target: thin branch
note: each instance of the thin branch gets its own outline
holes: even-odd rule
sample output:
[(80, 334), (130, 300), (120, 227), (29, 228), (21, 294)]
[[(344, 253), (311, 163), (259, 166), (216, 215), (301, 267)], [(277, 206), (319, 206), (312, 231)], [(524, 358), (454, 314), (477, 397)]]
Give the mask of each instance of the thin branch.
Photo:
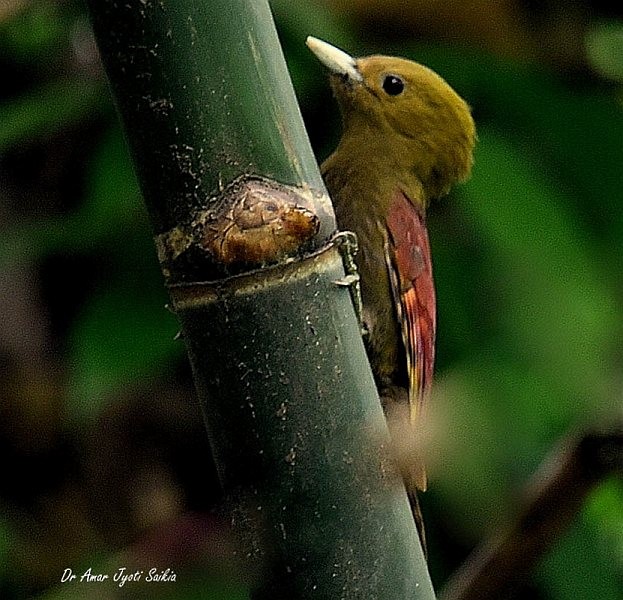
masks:
[(598, 483), (611, 474), (616, 473), (623, 475), (623, 424), (606, 432), (591, 431), (581, 436), (569, 436), (563, 442), (542, 465), (529, 486), (524, 506), (514, 522), (475, 551), (453, 576), (440, 596), (440, 600), (484, 600), (504, 597), (505, 593), (532, 568), (573, 521), (589, 493)]

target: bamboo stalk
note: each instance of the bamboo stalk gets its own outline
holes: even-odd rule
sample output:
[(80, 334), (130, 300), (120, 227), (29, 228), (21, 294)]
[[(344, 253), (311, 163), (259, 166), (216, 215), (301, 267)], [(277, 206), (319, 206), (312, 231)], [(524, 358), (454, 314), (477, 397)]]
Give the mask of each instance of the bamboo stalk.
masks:
[(388, 435), (348, 289), (342, 257), (350, 246), (333, 237), (336, 223), (302, 123), (266, 0), (127, 0), (89, 0), (96, 35), (124, 124), (156, 237), (160, 261), (181, 324), (221, 481), (231, 500), (235, 524), (242, 540), (242, 553), (257, 575), (254, 599), (326, 598), (433, 599), (434, 595), (402, 483), (387, 452)]

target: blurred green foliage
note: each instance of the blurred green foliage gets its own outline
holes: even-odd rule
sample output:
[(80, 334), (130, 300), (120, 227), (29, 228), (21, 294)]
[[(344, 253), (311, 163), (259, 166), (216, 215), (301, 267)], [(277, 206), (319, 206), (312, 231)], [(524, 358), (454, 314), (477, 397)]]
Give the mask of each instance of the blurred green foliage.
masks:
[[(18, 63), (43, 64), (48, 61), (50, 52), (55, 53), (67, 42), (67, 32), (72, 23), (76, 11), (66, 12), (58, 4), (50, 2), (30, 3), (24, 10), (19, 2), (7, 2), (7, 10), (10, 17), (0, 25), (0, 47)], [(13, 14), (10, 4), (15, 5)]]
[(592, 64), (596, 70), (606, 77), (618, 82), (623, 82), (623, 23), (615, 21), (608, 20), (606, 21), (598, 21), (594, 23), (587, 38), (587, 52)]
[[(416, 46), (409, 34), (368, 42), (355, 23), (314, 3), (293, 3), (281, 0), (272, 2), (286, 55), (311, 136), (321, 160), (329, 153), (339, 134), (339, 121), (321, 69), (304, 46), (305, 35), (312, 33), (354, 52), (396, 53), (425, 63), (443, 75), (472, 104), (480, 135), (472, 180), (432, 209), (430, 220), (439, 303), (437, 398), (444, 429), (424, 506), (431, 533), (431, 572), (440, 586), (470, 547), (512, 514), (522, 485), (564, 433), (598, 422), (611, 422), (621, 405), (621, 369), (623, 250), (623, 135), (621, 22), (594, 19), (585, 37), (588, 62), (581, 71), (557, 72), (546, 64), (499, 57), (473, 47), (451, 47), (424, 40)], [(44, 276), (53, 258), (82, 257), (89, 268), (69, 275), (76, 280), (61, 297), (63, 328), (41, 307), (43, 318), (52, 319), (54, 358), (65, 373), (62, 428), (88, 432), (88, 424), (115, 405), (123, 391), (174, 371), (183, 359), (182, 344), (173, 340), (177, 322), (163, 307), (167, 302), (138, 188), (100, 68), (79, 53), (86, 18), (79, 3), (27, 2), (0, 22), (1, 70), (18, 77), (0, 91), (0, 201), (4, 223), (0, 247), (0, 273), (25, 263)], [(623, 484), (613, 478), (597, 488), (571, 530), (555, 547), (534, 573), (532, 594), (554, 600), (623, 598)], [(36, 207), (20, 201), (20, 185), (32, 176), (32, 165), (20, 163), (33, 150), (51, 153), (52, 170), (66, 171), (76, 184), (51, 203)], [(29, 575), (3, 565), (14, 540), (12, 509), (0, 525), (0, 596), (14, 599), (60, 579), (60, 573), (25, 584)], [(79, 160), (62, 161), (54, 153), (59, 141), (83, 146)], [(219, 592), (227, 587), (217, 584), (209, 598), (242, 598), (245, 592)], [(191, 586), (176, 588), (177, 599), (198, 597), (199, 591)], [(71, 295), (83, 279), (85, 288), (77, 301)], [(98, 552), (119, 550), (99, 544)], [(57, 589), (51, 598), (69, 597)]]

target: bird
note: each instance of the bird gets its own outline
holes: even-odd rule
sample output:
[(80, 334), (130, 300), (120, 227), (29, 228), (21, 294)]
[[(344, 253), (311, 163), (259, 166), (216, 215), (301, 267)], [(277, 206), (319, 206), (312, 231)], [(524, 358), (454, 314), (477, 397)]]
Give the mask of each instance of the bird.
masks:
[[(366, 333), (366, 350), (395, 448), (417, 448), (433, 378), (436, 328), (436, 300), (426, 214), (430, 203), (446, 195), (454, 184), (468, 180), (472, 170), (476, 130), (470, 107), (441, 76), (422, 64), (403, 58), (379, 55), (356, 58), (328, 43), (310, 36), (305, 43), (329, 71), (330, 84), (342, 117), (342, 134), (336, 148), (321, 165), (321, 173), (334, 206), (338, 228), (356, 233), (359, 249), (355, 259), (360, 279), (363, 327)], [(426, 554), (425, 530), (417, 493), (427, 489), (426, 470), (422, 456), (396, 460), (405, 485), (423, 549)]]

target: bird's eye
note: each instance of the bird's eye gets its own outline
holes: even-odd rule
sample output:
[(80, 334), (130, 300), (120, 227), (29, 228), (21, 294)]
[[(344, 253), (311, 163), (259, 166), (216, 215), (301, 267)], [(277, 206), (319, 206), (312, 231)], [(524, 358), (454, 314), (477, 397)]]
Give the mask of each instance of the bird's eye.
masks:
[(384, 78), (382, 86), (384, 90), (388, 95), (395, 96), (400, 94), (404, 89), (404, 84), (403, 80), (399, 77), (395, 75), (388, 75)]

